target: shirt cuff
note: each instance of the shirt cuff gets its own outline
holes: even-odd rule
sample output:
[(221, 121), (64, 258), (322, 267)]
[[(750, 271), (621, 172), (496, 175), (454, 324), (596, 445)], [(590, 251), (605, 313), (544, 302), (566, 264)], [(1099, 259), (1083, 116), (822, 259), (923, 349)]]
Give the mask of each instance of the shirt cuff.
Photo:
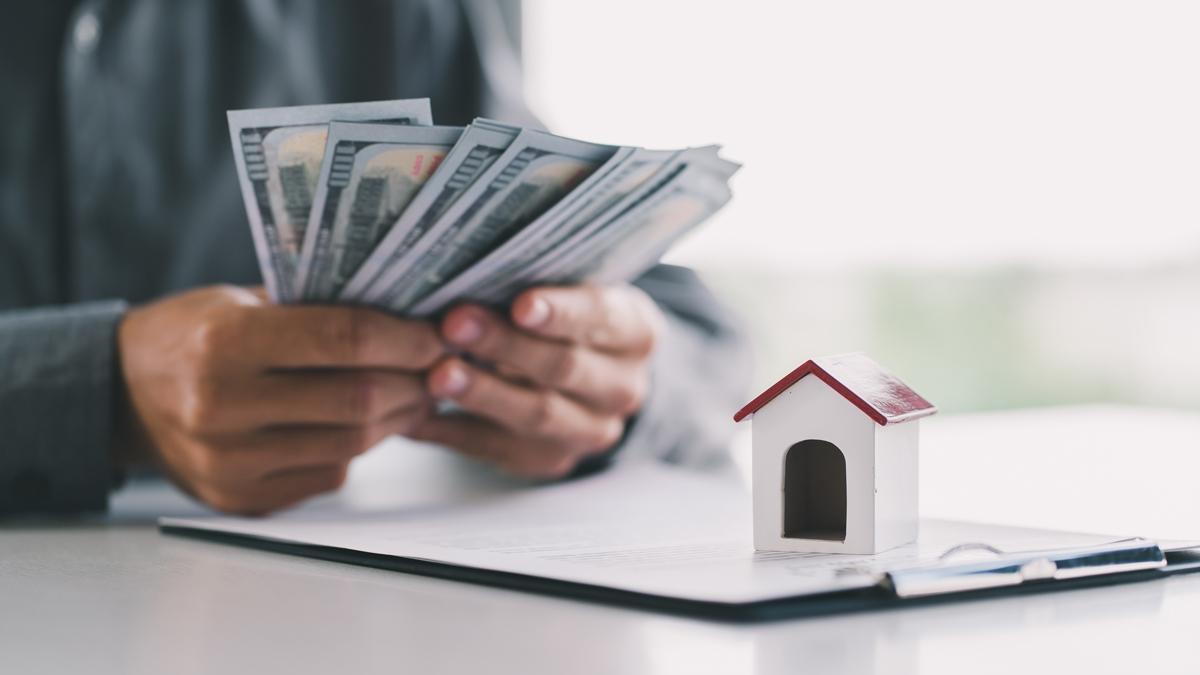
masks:
[(110, 452), (117, 389), (116, 328), (127, 307), (121, 301), (106, 301), (55, 308), (0, 313), (0, 513), (42, 512), (61, 513), (106, 510), (108, 495), (117, 476)]

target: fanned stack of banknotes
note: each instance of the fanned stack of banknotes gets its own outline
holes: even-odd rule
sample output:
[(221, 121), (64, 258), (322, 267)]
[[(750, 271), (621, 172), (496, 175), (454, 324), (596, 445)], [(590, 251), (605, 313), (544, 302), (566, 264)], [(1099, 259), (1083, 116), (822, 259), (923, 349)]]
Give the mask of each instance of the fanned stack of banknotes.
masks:
[(720, 157), (716, 145), (671, 151), (593, 144), (479, 118), (466, 127), (433, 126), (428, 98), (361, 103), (230, 111), (228, 117), (239, 179), (266, 288), (274, 302), (365, 303), (400, 315), (431, 316), (460, 300), (502, 304), (528, 286), (552, 283), (608, 283), (633, 279), (657, 262), (673, 242), (721, 208), (732, 197), (727, 182), (740, 166)]

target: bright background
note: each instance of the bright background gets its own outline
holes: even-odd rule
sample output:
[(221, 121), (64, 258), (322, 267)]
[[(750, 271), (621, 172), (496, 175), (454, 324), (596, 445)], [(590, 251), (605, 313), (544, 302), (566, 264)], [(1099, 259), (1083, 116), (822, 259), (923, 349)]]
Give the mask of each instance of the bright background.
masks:
[(949, 412), (1097, 400), (1200, 407), (1200, 201), (1200, 3), (1017, 0), (1002, 3), (916, 2), (895, 3), (642, 0), (525, 0), (523, 26), (528, 98), (554, 131), (590, 140), (660, 147), (723, 143), (728, 157), (744, 162), (730, 206), (671, 253), (670, 261), (695, 266), (745, 320), (758, 349), (757, 385), (765, 385), (810, 356), (862, 349), (872, 354)]

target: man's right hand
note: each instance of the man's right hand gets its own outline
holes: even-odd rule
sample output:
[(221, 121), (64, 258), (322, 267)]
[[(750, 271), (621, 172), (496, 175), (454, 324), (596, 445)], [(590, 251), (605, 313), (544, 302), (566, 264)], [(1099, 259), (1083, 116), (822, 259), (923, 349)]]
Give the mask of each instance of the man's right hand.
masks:
[(128, 403), (118, 449), (125, 456), (150, 456), (185, 490), (218, 510), (243, 514), (263, 514), (341, 486), (350, 460), (389, 435), (406, 433), (432, 412), (421, 376), (444, 352), (435, 328), (426, 322), (397, 319), (366, 308), (327, 306), (281, 306), (270, 304), (259, 291), (223, 286), (191, 291), (131, 310), (119, 326), (118, 345)]

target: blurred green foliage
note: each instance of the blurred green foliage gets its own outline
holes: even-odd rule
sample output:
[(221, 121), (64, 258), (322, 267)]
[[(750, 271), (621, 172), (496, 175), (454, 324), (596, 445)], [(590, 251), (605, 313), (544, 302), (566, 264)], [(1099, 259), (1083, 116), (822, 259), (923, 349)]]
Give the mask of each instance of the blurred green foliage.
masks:
[(1181, 265), (1149, 269), (1047, 269), (1030, 266), (969, 270), (883, 268), (847, 271), (808, 269), (799, 264), (794, 270), (747, 267), (707, 267), (700, 270), (721, 298), (744, 319), (756, 349), (755, 387), (761, 389), (811, 356), (861, 350), (867, 352), (947, 412), (972, 411), (1076, 403), (1110, 402), (1200, 408), (1200, 266)]

